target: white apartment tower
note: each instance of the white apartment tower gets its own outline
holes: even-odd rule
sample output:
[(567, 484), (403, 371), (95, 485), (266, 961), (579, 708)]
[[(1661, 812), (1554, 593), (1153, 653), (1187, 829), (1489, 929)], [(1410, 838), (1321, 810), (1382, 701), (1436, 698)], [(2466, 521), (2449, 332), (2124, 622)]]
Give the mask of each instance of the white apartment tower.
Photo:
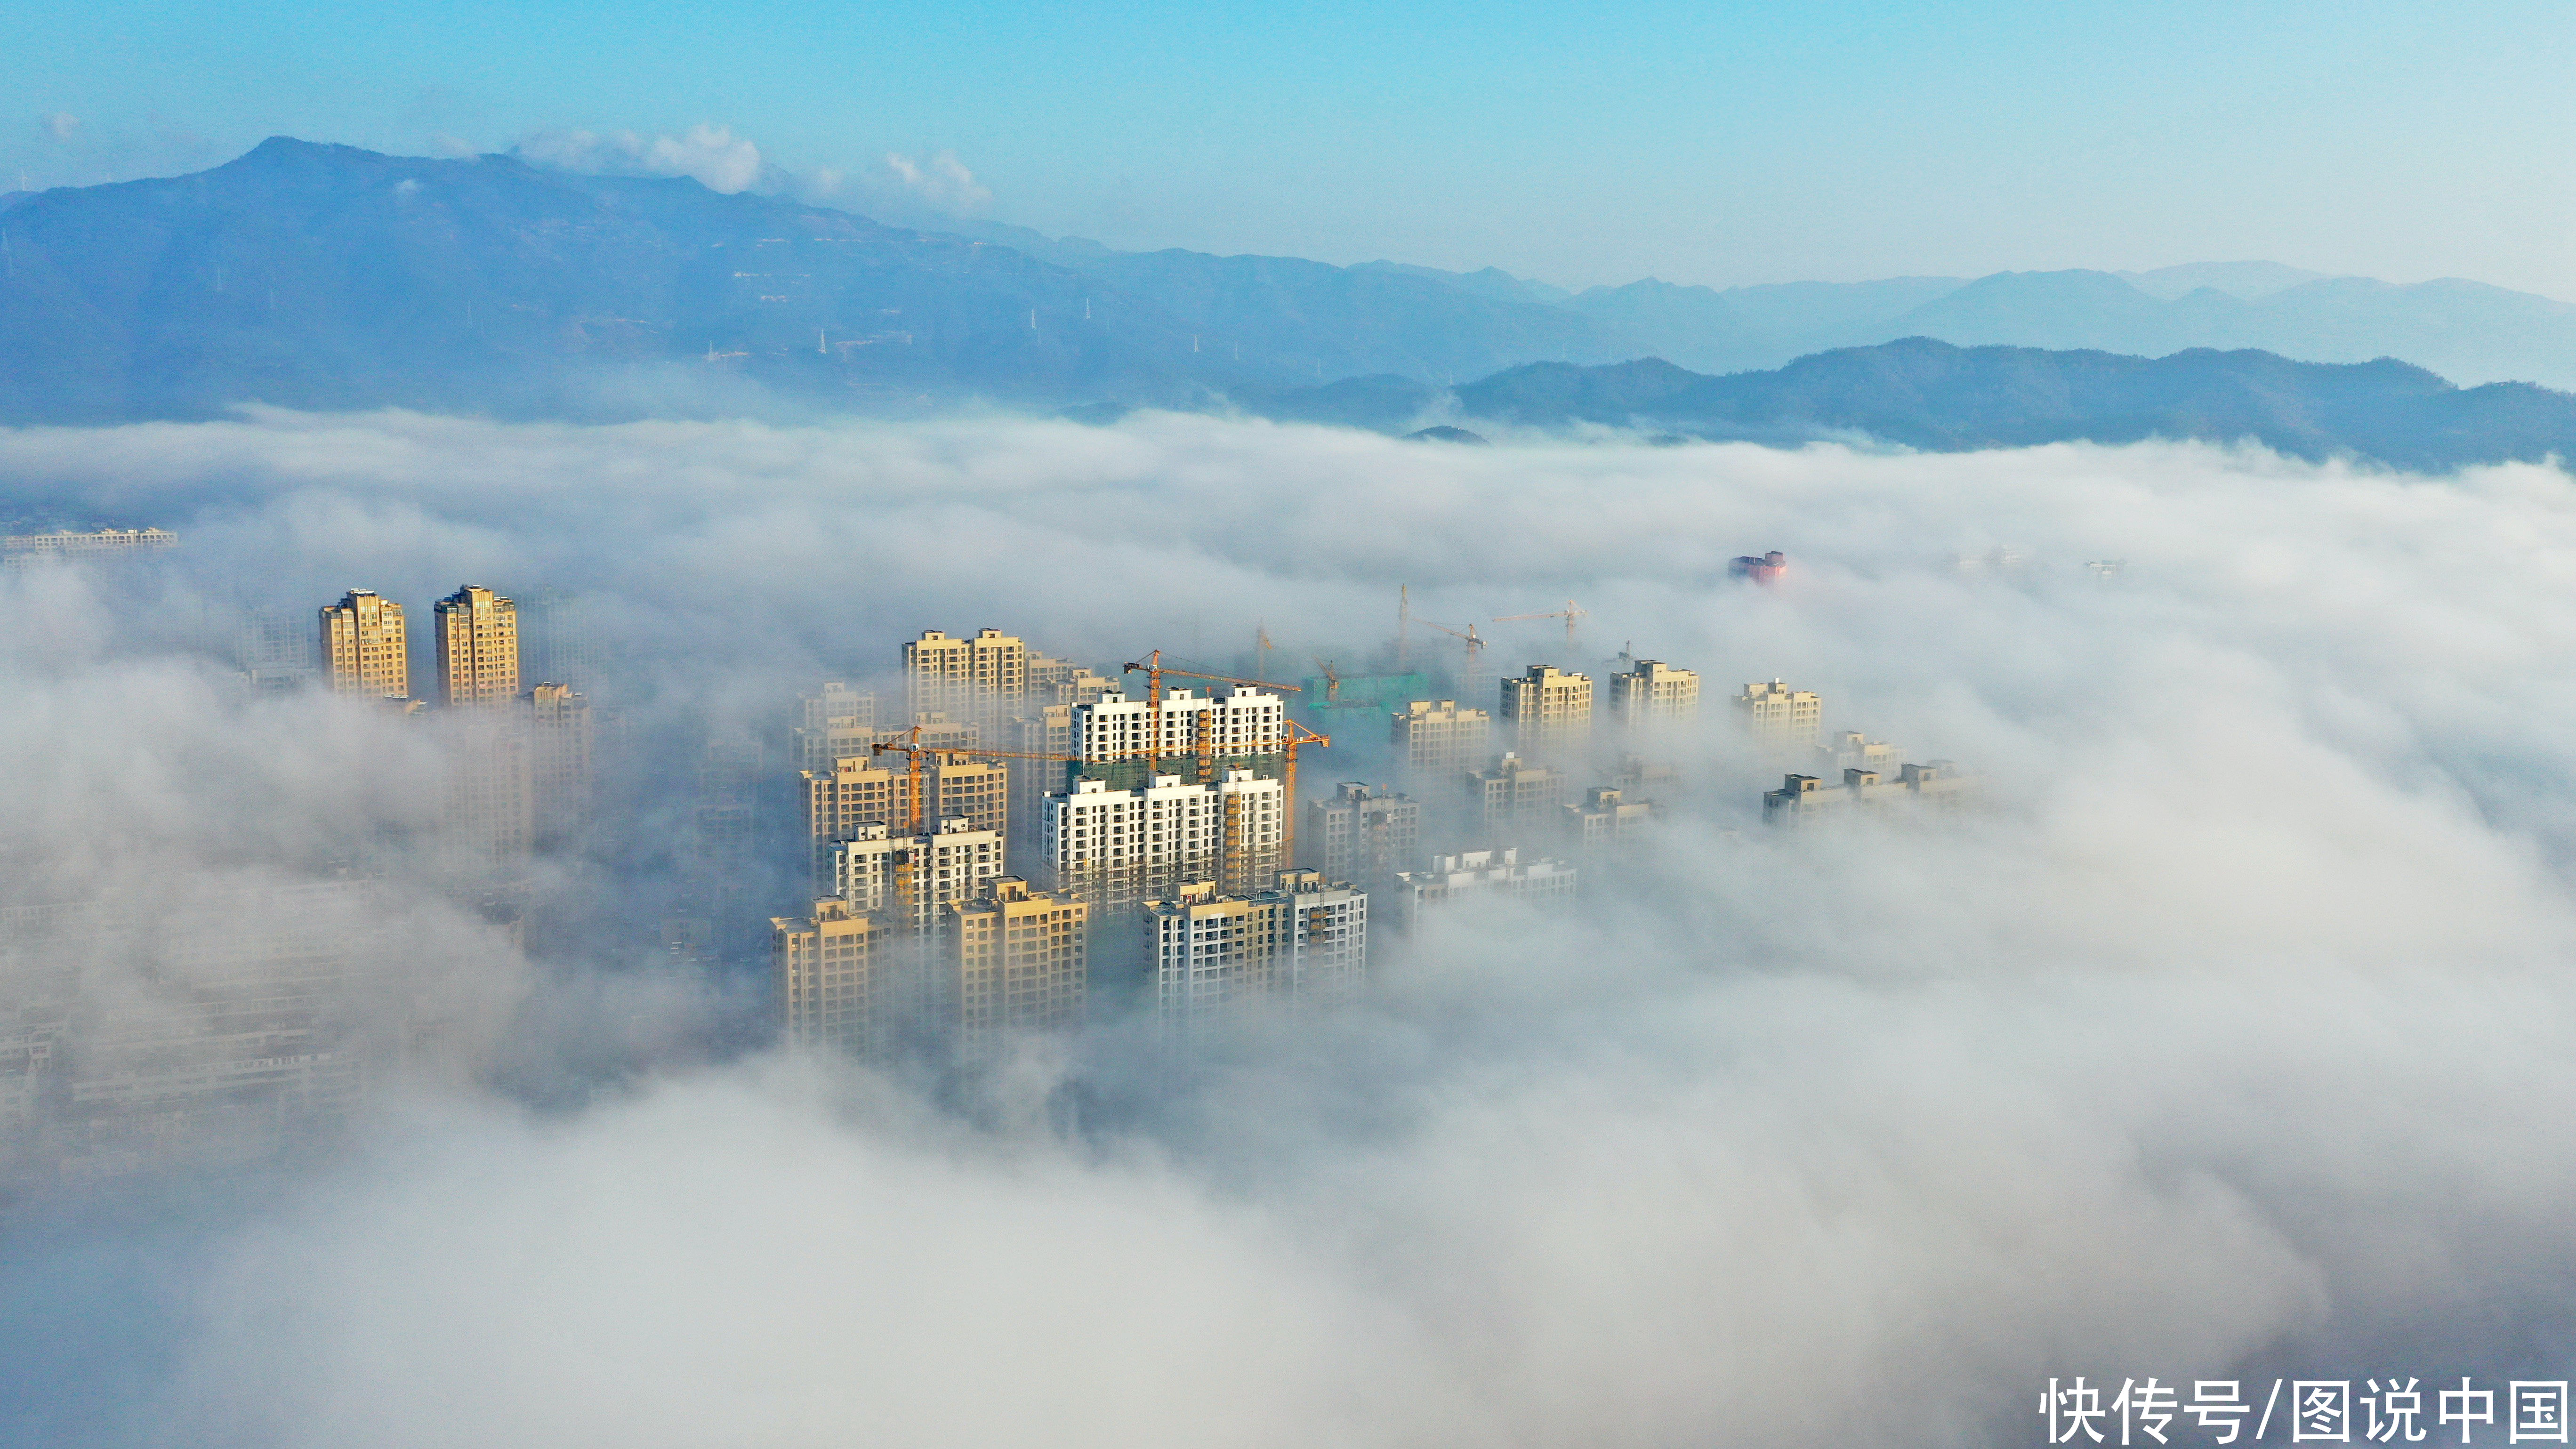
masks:
[(1310, 870), (1279, 873), (1272, 888), (1249, 895), (1222, 895), (1204, 881), (1148, 905), (1144, 925), (1155, 968), (1157, 1024), (1167, 1046), (1187, 1047), (1263, 1001), (1294, 1007), (1346, 999), (1356, 994), (1366, 979), (1367, 895)]
[(1068, 792), (1046, 796), (1042, 843), (1046, 871), (1056, 888), (1071, 891), (1092, 907), (1094, 919), (1134, 910), (1150, 899), (1173, 896), (1188, 882), (1213, 881), (1219, 890), (1243, 895), (1277, 874), (1281, 861), (1287, 806), (1283, 784), (1245, 769), (1227, 769), (1214, 784), (1185, 784), (1178, 774), (1155, 774), (1140, 788), (1121, 790), (1099, 779), (1076, 779)]
[(1109, 690), (1074, 707), (1070, 751), (1089, 761), (1141, 760), (1151, 755), (1170, 762), (1205, 754), (1219, 760), (1282, 752), (1286, 733), (1286, 706), (1281, 696), (1249, 687), (1221, 686), (1216, 694), (1203, 694), (1187, 689), (1167, 689), (1159, 706)]

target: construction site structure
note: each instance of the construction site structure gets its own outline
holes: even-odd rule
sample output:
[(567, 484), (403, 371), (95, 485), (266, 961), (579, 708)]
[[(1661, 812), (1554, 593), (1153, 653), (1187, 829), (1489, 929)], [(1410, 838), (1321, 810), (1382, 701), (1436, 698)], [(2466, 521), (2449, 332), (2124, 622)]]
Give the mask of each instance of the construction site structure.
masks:
[(1569, 662), (1571, 661), (1576, 642), (1576, 622), (1588, 614), (1573, 601), (1568, 599), (1562, 609), (1496, 617), (1492, 622), (1517, 622), (1544, 619), (1560, 619), (1564, 621)]

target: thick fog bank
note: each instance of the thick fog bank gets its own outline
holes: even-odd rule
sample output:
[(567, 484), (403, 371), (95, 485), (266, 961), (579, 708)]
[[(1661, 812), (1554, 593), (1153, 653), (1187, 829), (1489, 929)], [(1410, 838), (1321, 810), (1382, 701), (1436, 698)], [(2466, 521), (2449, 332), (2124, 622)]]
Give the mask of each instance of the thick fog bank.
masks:
[[(185, 1165), (21, 1193), (0, 1242), (0, 1425), (29, 1444), (1981, 1444), (2034, 1442), (2047, 1377), (2298, 1378), (2564, 1378), (2576, 1353), (2570, 850), (2576, 842), (2576, 485), (2559, 470), (2512, 466), (2431, 479), (2164, 445), (1922, 457), (1724, 447), (1450, 447), (1170, 415), (1077, 425), (516, 427), (431, 418), (264, 415), (236, 424), (0, 433), (0, 512), (57, 523), (175, 528), (183, 548), (149, 568), (0, 573), (0, 753), (14, 782), (0, 852), (9, 907), (369, 874), (401, 927), (379, 966), (443, 1049), (336, 1138), (255, 1170)], [(1046, 1042), (942, 1092), (762, 1049), (757, 973), (674, 965), (650, 929), (675, 891), (690, 756), (711, 733), (770, 730), (799, 689), (881, 673), (920, 629), (1007, 628), (1056, 653), (1110, 666), (1160, 647), (1225, 668), (1257, 664), (1256, 624), (1279, 645), (1272, 677), (1392, 666), (1400, 584), (1417, 618), (1480, 627), (1494, 671), (1635, 653), (1701, 671), (1708, 729), (1675, 751), (1687, 784), (1653, 854), (1576, 916), (1435, 920), (1352, 1011), (1258, 1029), (1194, 1071), (1158, 1074), (1124, 1026)], [(424, 884), (441, 760), (402, 720), (310, 693), (258, 696), (230, 681), (223, 642), (245, 602), (305, 616), (353, 585), (426, 607), (462, 582), (579, 594), (613, 656), (624, 765), (604, 765), (610, 828), (540, 872), (558, 924), (521, 942)], [(1987, 776), (1972, 811), (1794, 831), (1760, 823), (1764, 764), (1728, 737), (1726, 694), (1773, 676), (1824, 695), (1826, 719)], [(1383, 741), (1343, 740), (1301, 782), (1382, 778)], [(1727, 559), (1776, 547), (1792, 569), (1770, 588), (1727, 578)], [(1410, 662), (1457, 668), (1456, 640), (1414, 624)], [(1581, 624), (1495, 622), (1576, 601)]]

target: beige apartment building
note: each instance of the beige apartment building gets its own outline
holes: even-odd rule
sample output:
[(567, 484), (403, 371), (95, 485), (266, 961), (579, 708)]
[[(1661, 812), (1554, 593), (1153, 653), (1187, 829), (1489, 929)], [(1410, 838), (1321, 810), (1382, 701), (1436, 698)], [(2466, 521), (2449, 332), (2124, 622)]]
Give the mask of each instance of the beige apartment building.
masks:
[(481, 586), (465, 586), (434, 605), (436, 664), (439, 702), (448, 707), (509, 704), (521, 693), (517, 609), (513, 601)]
[[(800, 771), (818, 890), (829, 890), (831, 849), (834, 843), (856, 839), (862, 826), (873, 824), (908, 832), (912, 818), (912, 773), (904, 755), (881, 756), (854, 755), (837, 759), (829, 772)], [(972, 828), (1006, 838), (1009, 825), (1009, 775), (1000, 763), (944, 753), (923, 758), (921, 773), (924, 821), (963, 817)]]
[(1631, 670), (1610, 675), (1610, 713), (1622, 729), (1632, 730), (1688, 725), (1697, 719), (1701, 681), (1695, 671), (1674, 668), (1656, 660), (1638, 659)]
[(1421, 778), (1448, 781), (1488, 759), (1492, 717), (1483, 709), (1461, 708), (1453, 700), (1409, 701), (1404, 711), (1391, 716), (1391, 740), (1397, 761)]
[(835, 1049), (861, 1055), (880, 1055), (892, 1042), (901, 1023), (902, 973), (899, 960), (906, 954), (894, 948), (894, 932), (882, 921), (837, 898), (816, 899), (807, 918), (773, 918), (774, 988), (784, 1039), (793, 1046), (806, 1049)]
[(1118, 690), (1122, 684), (1118, 678), (1095, 673), (1087, 666), (1033, 652), (1029, 656), (1028, 700), (1032, 707), (1078, 704), (1098, 697), (1102, 692)]
[(1500, 717), (1512, 733), (1515, 751), (1538, 758), (1569, 758), (1581, 754), (1590, 742), (1593, 707), (1593, 681), (1586, 675), (1562, 672), (1552, 667), (1532, 665), (1521, 676), (1502, 679), (1500, 686)]
[(953, 906), (952, 950), (933, 991), (935, 1012), (965, 1050), (982, 1055), (1012, 1034), (1068, 1029), (1082, 1024), (1087, 1004), (1089, 906), (1069, 893), (1034, 891), (1018, 876), (1002, 876), (978, 899)]
[(1023, 640), (987, 627), (970, 638), (954, 638), (934, 629), (901, 646), (901, 656), (906, 688), (906, 711), (911, 716), (943, 711), (961, 721), (993, 725), (1026, 711), (1029, 682), (1029, 652)]
[(1734, 701), (1741, 721), (1754, 740), (1771, 750), (1798, 750), (1816, 745), (1821, 732), (1821, 698), (1815, 693), (1791, 689), (1777, 678), (1767, 683), (1748, 683)]
[(406, 632), (402, 607), (368, 590), (353, 589), (337, 604), (319, 610), (321, 662), (328, 687), (337, 694), (400, 699), (410, 697)]
[(1580, 853), (1613, 850), (1632, 845), (1655, 816), (1655, 805), (1650, 801), (1626, 799), (1617, 788), (1597, 787), (1588, 791), (1582, 801), (1561, 807), (1567, 845)]

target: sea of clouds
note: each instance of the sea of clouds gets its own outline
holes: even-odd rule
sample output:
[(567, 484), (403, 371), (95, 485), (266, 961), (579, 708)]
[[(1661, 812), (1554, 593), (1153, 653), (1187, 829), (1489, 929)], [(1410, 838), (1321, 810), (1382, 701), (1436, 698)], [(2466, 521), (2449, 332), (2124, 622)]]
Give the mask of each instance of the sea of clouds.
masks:
[[(2566, 1378), (2572, 1364), (2576, 789), (2576, 486), (2558, 469), (2507, 466), (2434, 479), (2180, 445), (1933, 456), (1535, 441), (1479, 449), (1163, 414), (1105, 429), (1001, 417), (916, 424), (543, 426), (256, 413), (231, 423), (0, 433), (0, 499), (21, 511), (181, 530), (182, 554), (148, 576), (37, 569), (0, 576), (0, 744), (11, 904), (305, 875), (434, 816), (438, 761), (401, 722), (340, 700), (249, 696), (224, 677), (222, 619), (247, 596), (302, 612), (357, 585), (426, 607), (462, 582), (583, 594), (619, 653), (630, 760), (615, 829), (553, 883), (603, 919), (655, 889), (653, 837), (683, 830), (686, 750), (711, 731), (767, 728), (798, 689), (881, 670), (919, 629), (999, 627), (1096, 663), (1165, 648), (1228, 663), (1266, 626), (1293, 676), (1311, 653), (1365, 658), (1394, 634), (1396, 594), (1447, 624), (1581, 603), (1573, 654), (1556, 623), (1486, 624), (1493, 666), (1638, 653), (1702, 671), (1715, 724), (1741, 681), (1779, 677), (1824, 695), (1828, 727), (1863, 729), (1988, 776), (1982, 806), (1955, 819), (1783, 832), (1759, 824), (1762, 767), (1713, 731), (1683, 761), (1692, 792), (1657, 856), (1585, 916), (1436, 926), (1349, 1013), (1257, 1031), (1197, 1071), (1158, 1077), (1115, 1026), (940, 1084), (783, 1057), (697, 1023), (757, 1019), (757, 981), (691, 978), (645, 951), (505, 938), (420, 887), (399, 965), (492, 988), (476, 1079), (387, 1093), (352, 1137), (251, 1172), (176, 1171), (19, 1192), (0, 1240), (0, 1423), (25, 1443), (318, 1445), (1985, 1444), (2037, 1441), (2046, 1379), (2274, 1377)], [(1727, 558), (1777, 547), (1794, 563), (1774, 589), (1728, 581)]]

